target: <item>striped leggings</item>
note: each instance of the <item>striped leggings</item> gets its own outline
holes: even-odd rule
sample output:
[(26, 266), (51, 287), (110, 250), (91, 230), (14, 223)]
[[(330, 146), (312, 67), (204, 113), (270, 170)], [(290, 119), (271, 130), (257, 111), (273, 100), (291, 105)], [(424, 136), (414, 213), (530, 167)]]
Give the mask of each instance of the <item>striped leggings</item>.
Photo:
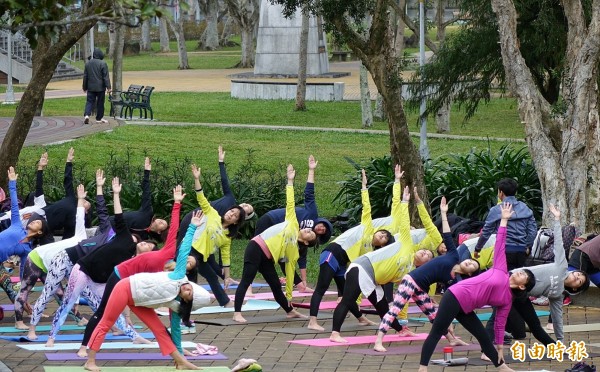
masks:
[(435, 318), (437, 313), (437, 309), (431, 300), (427, 292), (424, 291), (416, 284), (411, 276), (407, 274), (403, 278), (398, 287), (397, 293), (395, 294), (392, 306), (384, 317), (383, 317), (378, 330), (384, 333), (387, 332), (398, 315), (412, 297), (421, 310), (428, 318), (432, 323)]

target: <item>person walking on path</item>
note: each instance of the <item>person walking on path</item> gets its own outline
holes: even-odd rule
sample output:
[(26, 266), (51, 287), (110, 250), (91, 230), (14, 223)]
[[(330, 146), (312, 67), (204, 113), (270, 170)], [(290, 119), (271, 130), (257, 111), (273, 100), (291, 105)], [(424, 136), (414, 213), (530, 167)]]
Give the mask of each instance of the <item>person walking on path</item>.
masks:
[(89, 124), (92, 111), (94, 106), (96, 107), (96, 123), (103, 124), (109, 122), (104, 118), (104, 112), (105, 94), (111, 92), (111, 85), (109, 76), (107, 63), (103, 60), (104, 56), (103, 52), (99, 49), (95, 47), (93, 54), (92, 59), (86, 63), (84, 70), (83, 83), (83, 90), (87, 95), (84, 116), (84, 123)]

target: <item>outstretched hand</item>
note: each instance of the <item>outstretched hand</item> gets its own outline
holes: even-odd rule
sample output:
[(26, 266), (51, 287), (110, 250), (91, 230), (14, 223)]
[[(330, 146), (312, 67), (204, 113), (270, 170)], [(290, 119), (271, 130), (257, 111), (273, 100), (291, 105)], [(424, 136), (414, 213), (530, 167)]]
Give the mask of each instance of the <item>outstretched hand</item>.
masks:
[(121, 192), (122, 186), (119, 181), (119, 179), (120, 178), (116, 177), (112, 179), (112, 189), (114, 194), (118, 194)]
[(218, 151), (218, 161), (220, 162), (224, 162), (225, 155), (225, 151), (224, 151), (222, 146), (220, 145), (219, 144)]
[(87, 193), (83, 184), (79, 184), (77, 188), (77, 198), (80, 199), (84, 199), (87, 197)]
[(416, 186), (413, 189), (415, 200), (415, 201), (417, 204), (422, 202), (422, 201), (418, 193), (418, 190)]
[(394, 172), (395, 170), (395, 181), (400, 181), (401, 177), (404, 175), (404, 171), (401, 170), (401, 168), (400, 164), (396, 164), (395, 167)]
[(191, 224), (195, 225), (197, 227), (201, 225), (202, 218), (204, 214), (203, 213), (201, 210), (197, 210), (199, 211), (194, 211), (192, 215)]
[(446, 214), (448, 211), (448, 205), (445, 196), (443, 196), (440, 203), (440, 211), (442, 214)]
[(11, 181), (16, 181), (18, 177), (18, 174), (15, 173), (14, 167), (10, 166), (8, 170), (8, 179)]
[(552, 204), (549, 205), (549, 210), (553, 215), (556, 221), (560, 220), (561, 213), (559, 209), (558, 209)]
[(39, 170), (43, 170), (48, 164), (48, 154), (49, 153), (45, 152), (41, 155), (41, 157), (38, 163), (38, 168)]
[(149, 157), (145, 157), (144, 169), (147, 171), (151, 171), (151, 164), (150, 159)]
[(366, 189), (367, 187), (367, 178), (366, 173), (364, 169), (361, 169), (362, 178), (361, 182), (362, 186), (362, 189)]
[(72, 162), (74, 158), (74, 149), (75, 148), (71, 147), (68, 152), (68, 153), (67, 157), (66, 162)]
[(201, 175), (201, 169), (197, 167), (197, 165), (196, 164), (192, 164), (191, 167), (194, 179), (199, 179)]
[(318, 165), (318, 161), (316, 161), (313, 155), (310, 155), (308, 160), (308, 164), (309, 170), (313, 170), (316, 169), (317, 165)]
[(505, 202), (501, 204), (501, 219), (507, 220), (511, 218), (514, 213), (514, 212), (512, 209), (512, 204)]
[(295, 170), (292, 164), (289, 164), (287, 168), (287, 177), (288, 181), (293, 181), (295, 178)]
[(177, 185), (173, 190), (173, 194), (174, 202), (177, 203), (182, 203), (180, 202), (184, 199), (185, 195), (183, 192), (183, 189), (181, 185)]
[(104, 173), (102, 169), (98, 169), (96, 172), (96, 185), (97, 187), (102, 188), (104, 185), (106, 180), (104, 176)]
[(408, 202), (410, 199), (410, 191), (408, 186), (407, 185), (404, 189), (403, 194), (403, 199), (401, 199), (405, 202)]

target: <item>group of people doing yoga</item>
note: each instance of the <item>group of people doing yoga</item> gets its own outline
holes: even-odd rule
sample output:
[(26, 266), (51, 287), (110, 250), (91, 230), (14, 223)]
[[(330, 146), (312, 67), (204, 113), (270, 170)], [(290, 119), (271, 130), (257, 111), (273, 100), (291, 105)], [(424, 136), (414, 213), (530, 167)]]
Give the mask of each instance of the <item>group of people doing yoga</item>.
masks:
[[(164, 355), (171, 355), (179, 369), (197, 369), (185, 357), (192, 354), (181, 347), (181, 325), (190, 326), (190, 313), (211, 302), (210, 294), (196, 283), (200, 274), (208, 283), (219, 306), (234, 308), (233, 321), (246, 322), (241, 312), (244, 299), (251, 294), (251, 283), (260, 272), (289, 318), (308, 318), (307, 328), (324, 331), (317, 317), (319, 306), (333, 279), (338, 291), (338, 304), (334, 310), (330, 341), (343, 343), (342, 326), (349, 311), (361, 325), (375, 325), (359, 309), (360, 296), (364, 296), (374, 307), (381, 320), (374, 349), (385, 353), (385, 335), (391, 327), (401, 335), (413, 335), (407, 320), (408, 302), (412, 299), (433, 325), (423, 346), (419, 370), (424, 372), (442, 335), (453, 345), (465, 344), (454, 335), (453, 318), (478, 339), (483, 353), (499, 370), (510, 371), (503, 359), (504, 330), (518, 334), (526, 322), (535, 338), (545, 345), (554, 342), (541, 325), (528, 296), (547, 296), (550, 300), (555, 338), (562, 341), (562, 292), (574, 294), (586, 290), (591, 279), (600, 281), (600, 236), (579, 246), (568, 261), (561, 236), (560, 211), (552, 205), (548, 208), (554, 217), (554, 262), (530, 267), (523, 267), (537, 230), (532, 211), (515, 197), (518, 185), (511, 178), (498, 181), (499, 204), (490, 209), (480, 236), (457, 246), (448, 223), (448, 202), (442, 197), (440, 207), (442, 230), (438, 231), (416, 189), (401, 188), (402, 169), (395, 165), (390, 216), (372, 220), (366, 173), (362, 170), (362, 211), (360, 224), (343, 232), (327, 245), (333, 233), (333, 224), (318, 215), (314, 186), (317, 161), (310, 155), (303, 206), (296, 206), (294, 195), (295, 168), (287, 165), (286, 207), (270, 211), (257, 220), (255, 233), (244, 252), (242, 276), (238, 283), (230, 276), (231, 244), (245, 220), (255, 217), (251, 204), (238, 203), (230, 187), (224, 162), (225, 152), (219, 146), (218, 155), (223, 197), (210, 203), (203, 192), (200, 167), (191, 165), (198, 207), (179, 220), (184, 193), (181, 186), (174, 187), (171, 221), (155, 218), (151, 199), (150, 160), (145, 158), (140, 209), (124, 213), (120, 200), (121, 185), (117, 176), (111, 180), (114, 215), (109, 216), (103, 193), (106, 180), (102, 169), (96, 172), (96, 211), (99, 222), (94, 234), (88, 238), (91, 207), (84, 186), (73, 187), (73, 148), (68, 151), (64, 178), (65, 198), (46, 206), (43, 195), (43, 172), (49, 160), (46, 153), (39, 160), (32, 205), (19, 209), (17, 194), (17, 175), (12, 167), (8, 171), (11, 206), (9, 217), (0, 215), (0, 258), (5, 264), (17, 255), (20, 259), (21, 286), (16, 294), (5, 266), (0, 266), (0, 284), (15, 305), (15, 327), (29, 330), (28, 338), (37, 339), (36, 328), (51, 297), (55, 297), (60, 305), (53, 319), (47, 346), (53, 346), (58, 331), (69, 315), (86, 328), (79, 355), (88, 358), (85, 369), (97, 371), (96, 354), (109, 330), (124, 332), (134, 343), (149, 343), (135, 331), (129, 315), (131, 310), (154, 334)], [(293, 288), (311, 293), (306, 277), (307, 251), (319, 245), (324, 246), (319, 258), (319, 271), (308, 317), (291, 306)], [(80, 296), (85, 298), (95, 314), (87, 321), (77, 310), (76, 302)], [(412, 197), (424, 229), (412, 229), (408, 208)], [(494, 310), (486, 329), (473, 311), (489, 305)], [(38, 279), (45, 285), (33, 307), (28, 306), (27, 298)], [(166, 306), (170, 314), (170, 332), (166, 329), (153, 309)], [(439, 305), (431, 299), (437, 283), (444, 289)], [(225, 290), (233, 283), (238, 285), (232, 302)], [(275, 268), (280, 265), (285, 276), (285, 291)], [(53, 231), (63, 230), (62, 240), (53, 243)], [(23, 323), (23, 310), (32, 314), (29, 326)], [(61, 284), (64, 279), (69, 280), (65, 291)]]

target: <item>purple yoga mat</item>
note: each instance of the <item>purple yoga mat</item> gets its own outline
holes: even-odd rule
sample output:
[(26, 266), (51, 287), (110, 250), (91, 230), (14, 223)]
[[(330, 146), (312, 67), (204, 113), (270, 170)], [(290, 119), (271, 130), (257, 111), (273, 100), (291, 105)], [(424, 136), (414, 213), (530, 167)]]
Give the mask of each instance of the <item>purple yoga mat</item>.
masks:
[[(350, 349), (346, 350), (347, 353), (351, 353), (369, 355), (380, 356), (393, 355), (414, 354), (421, 353), (423, 345), (408, 345), (402, 346), (386, 347), (387, 351), (384, 353), (375, 351), (373, 348)], [(470, 344), (466, 346), (453, 346), (454, 352), (468, 351), (481, 350), (481, 346), (478, 344)], [(442, 353), (444, 347), (449, 346), (443, 342), (443, 345), (438, 345), (435, 350), (435, 353)]]
[(0, 305), (0, 307), (2, 307), (4, 311), (14, 311), (14, 305), (12, 304), (3, 304), (5, 305)]
[[(169, 360), (173, 359), (168, 355), (164, 356), (160, 353), (107, 353), (101, 352), (96, 355), (96, 360)], [(76, 353), (46, 353), (45, 355), (48, 360), (51, 361), (79, 360), (84, 361), (88, 359), (79, 357)], [(224, 355), (219, 353), (214, 355), (206, 355), (185, 357), (189, 360), (224, 360), (229, 359)]]

